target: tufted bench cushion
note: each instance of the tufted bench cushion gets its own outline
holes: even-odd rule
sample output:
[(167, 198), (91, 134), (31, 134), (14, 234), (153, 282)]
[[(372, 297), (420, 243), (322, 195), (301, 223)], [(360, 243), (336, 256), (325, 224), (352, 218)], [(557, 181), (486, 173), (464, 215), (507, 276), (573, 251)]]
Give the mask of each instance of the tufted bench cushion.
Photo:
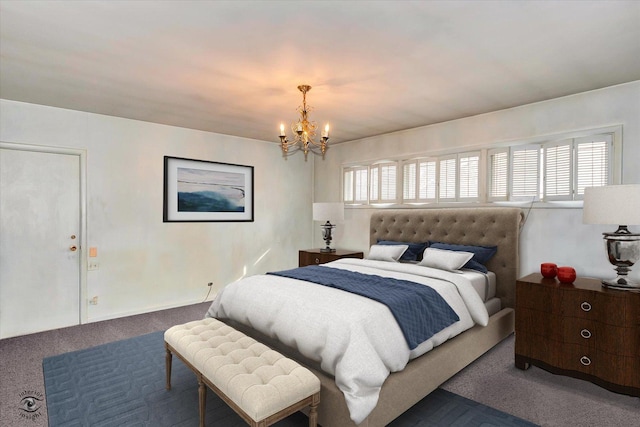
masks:
[(174, 353), (193, 370), (198, 378), (200, 399), (200, 425), (204, 426), (204, 403), (206, 399), (206, 389), (205, 384), (213, 390), (251, 425), (258, 426), (269, 425), (307, 406), (311, 407), (309, 416), (310, 426), (315, 426), (317, 421), (317, 406), (319, 402), (320, 380), (307, 369), (297, 363), (216, 319), (205, 319), (174, 326), (166, 331), (164, 335), (167, 361), (167, 389), (170, 389), (171, 365), (171, 357)]

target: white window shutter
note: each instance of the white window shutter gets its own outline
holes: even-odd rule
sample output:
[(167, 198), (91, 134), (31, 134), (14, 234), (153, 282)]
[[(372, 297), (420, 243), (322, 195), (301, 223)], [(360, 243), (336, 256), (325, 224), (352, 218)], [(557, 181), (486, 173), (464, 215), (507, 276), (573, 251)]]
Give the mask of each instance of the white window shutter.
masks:
[(572, 140), (564, 140), (543, 145), (544, 159), (543, 165), (544, 169), (543, 175), (544, 179), (543, 193), (545, 200), (570, 200), (572, 197)]
[(404, 163), (403, 168), (403, 201), (415, 201), (417, 198), (417, 187), (418, 183), (417, 178), (417, 161), (409, 161)]
[(343, 175), (343, 201), (346, 203), (350, 203), (354, 202), (354, 171), (349, 169), (345, 169)]
[(370, 187), (369, 200), (373, 202), (379, 201), (379, 168), (376, 166), (372, 166), (370, 169)]
[(582, 199), (584, 195), (584, 189), (587, 187), (608, 185), (610, 181), (611, 173), (609, 166), (613, 143), (612, 135), (607, 134), (577, 138), (575, 139), (576, 167), (575, 179), (576, 183), (576, 193), (575, 198)]
[(368, 199), (367, 197), (368, 181), (368, 172), (367, 168), (360, 168), (355, 170), (354, 189), (354, 202), (359, 203), (367, 203)]
[(436, 171), (437, 167), (437, 163), (436, 160), (425, 160), (419, 162), (418, 174), (418, 197), (420, 201), (436, 201), (437, 179)]
[(539, 182), (540, 146), (516, 146), (511, 148), (511, 191), (510, 200), (536, 200), (539, 196)]
[(397, 166), (394, 162), (390, 164), (385, 164), (380, 166), (380, 202), (395, 202), (397, 199), (396, 195), (397, 191)]
[(459, 200), (478, 200), (478, 194), (479, 170), (480, 152), (474, 152), (472, 153), (463, 153), (458, 156), (458, 167), (459, 173), (458, 177), (459, 187)]
[(440, 158), (439, 163), (439, 201), (454, 201), (456, 198), (456, 155)]
[(499, 149), (493, 149), (488, 151), (488, 177), (487, 181), (489, 186), (488, 191), (488, 201), (503, 201), (507, 200), (508, 192), (508, 176), (509, 154), (508, 148), (501, 148)]
[(397, 164), (394, 162), (386, 162), (373, 165), (370, 166), (370, 203), (392, 203), (397, 201)]

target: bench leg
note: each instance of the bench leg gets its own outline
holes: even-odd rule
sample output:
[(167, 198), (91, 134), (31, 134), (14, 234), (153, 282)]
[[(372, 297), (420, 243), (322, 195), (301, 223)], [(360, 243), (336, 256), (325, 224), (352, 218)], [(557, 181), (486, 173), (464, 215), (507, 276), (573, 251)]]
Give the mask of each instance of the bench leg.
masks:
[(205, 420), (206, 398), (206, 392), (207, 394), (206, 386), (202, 379), (202, 375), (200, 373), (198, 376), (198, 381), (199, 387), (198, 391), (199, 395), (199, 423), (200, 427), (205, 427)]
[(320, 395), (321, 394), (317, 393), (313, 395), (312, 402), (310, 406), (309, 417), (309, 427), (316, 427), (317, 425), (317, 421), (318, 417), (317, 408), (319, 404), (320, 399)]
[(165, 363), (166, 367), (166, 390), (171, 390), (171, 381), (172, 359), (172, 354), (168, 347), (167, 349), (166, 347)]

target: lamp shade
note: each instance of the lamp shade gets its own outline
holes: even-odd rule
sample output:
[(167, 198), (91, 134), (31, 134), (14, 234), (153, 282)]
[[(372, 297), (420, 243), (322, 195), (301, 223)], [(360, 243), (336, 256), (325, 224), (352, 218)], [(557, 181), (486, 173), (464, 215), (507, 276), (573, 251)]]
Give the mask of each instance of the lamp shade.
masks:
[(627, 185), (616, 185), (585, 188), (583, 211), (583, 223), (590, 224), (625, 225), (636, 225), (640, 224), (640, 184), (631, 184)]
[(331, 223), (344, 222), (344, 203), (332, 203), (313, 203), (313, 220), (318, 221), (328, 221)]

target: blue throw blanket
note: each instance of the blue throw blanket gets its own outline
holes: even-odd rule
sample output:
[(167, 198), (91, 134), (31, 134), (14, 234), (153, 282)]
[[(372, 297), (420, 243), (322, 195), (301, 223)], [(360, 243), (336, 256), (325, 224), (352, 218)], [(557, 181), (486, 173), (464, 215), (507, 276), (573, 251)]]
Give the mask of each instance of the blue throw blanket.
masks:
[(443, 298), (433, 288), (409, 281), (366, 274), (328, 267), (318, 266), (308, 266), (289, 270), (266, 273), (274, 275), (307, 281), (346, 291), (373, 299), (386, 305), (395, 317), (405, 337), (410, 349), (414, 349), (421, 343), (443, 329), (459, 320), (458, 316)]

